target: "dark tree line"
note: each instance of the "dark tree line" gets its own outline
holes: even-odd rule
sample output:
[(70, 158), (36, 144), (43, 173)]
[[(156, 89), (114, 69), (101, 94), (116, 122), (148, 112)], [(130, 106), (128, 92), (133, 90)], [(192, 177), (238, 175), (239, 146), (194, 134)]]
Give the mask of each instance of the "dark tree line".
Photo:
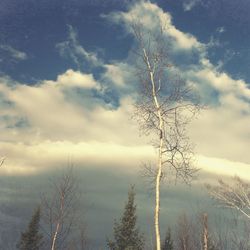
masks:
[[(72, 220), (70, 214), (70, 210), (60, 210), (63, 195), (63, 201), (67, 202), (67, 197), (71, 197), (70, 202), (64, 205), (74, 207), (76, 200), (72, 199), (71, 191), (76, 191), (72, 176), (72, 172), (68, 172), (63, 175), (59, 182), (57, 182), (56, 188), (58, 195), (53, 195), (53, 201), (58, 200), (60, 218), (58, 215), (58, 208), (47, 200), (48, 203), (53, 205), (53, 209), (48, 210), (48, 206), (39, 206), (35, 209), (26, 229), (21, 233), (20, 238), (17, 244), (17, 249), (22, 250), (47, 250), (51, 249), (64, 250), (75, 250), (92, 249), (87, 244), (85, 231), (81, 230), (77, 233), (71, 234), (70, 230), (76, 226), (76, 220)], [(166, 230), (165, 237), (161, 243), (161, 250), (231, 250), (235, 249), (244, 250), (250, 250), (250, 226), (246, 221), (242, 232), (237, 229), (238, 223), (235, 219), (234, 225), (228, 224), (229, 231), (224, 235), (220, 228), (213, 228), (209, 226), (209, 218), (206, 213), (202, 213), (194, 218), (185, 214), (180, 215), (175, 226)], [(122, 214), (120, 219), (114, 221), (113, 232), (113, 236), (107, 239), (107, 243), (106, 247), (111, 250), (136, 250), (153, 249), (155, 246), (149, 246), (149, 241), (141, 231), (138, 226), (137, 215), (137, 208), (135, 200), (136, 193), (133, 185), (128, 192), (128, 197)], [(55, 232), (57, 232), (55, 244), (53, 242)], [(70, 228), (68, 225), (68, 216), (70, 219)], [(62, 238), (67, 230), (66, 238)], [(45, 225), (49, 218), (50, 224)], [(43, 230), (41, 230), (41, 224), (43, 224)], [(60, 223), (60, 227), (56, 226)], [(52, 229), (48, 232), (48, 228)], [(44, 213), (46, 219), (44, 220)]]
[[(244, 235), (240, 238), (233, 229), (235, 225), (228, 224), (230, 230), (227, 234), (223, 235), (218, 227), (217, 229), (209, 227), (208, 219), (209, 219), (206, 213), (202, 213), (194, 218), (185, 214), (180, 215), (174, 228), (169, 227), (166, 231), (165, 237), (161, 243), (161, 250), (231, 250), (233, 249), (248, 250), (250, 242), (250, 230), (249, 225), (246, 224), (244, 228)], [(111, 250), (136, 250), (153, 249), (147, 245), (149, 241), (147, 239), (140, 230), (137, 224), (137, 214), (135, 198), (136, 195), (134, 187), (131, 187), (128, 193), (128, 198), (125, 204), (123, 212), (119, 220), (115, 220), (113, 230), (113, 236), (107, 239), (107, 247)], [(41, 231), (40, 223), (42, 211), (40, 207), (35, 209), (30, 221), (25, 231), (21, 233), (20, 239), (17, 245), (17, 249), (22, 250), (43, 250), (52, 249), (46, 245), (46, 236)], [(92, 249), (87, 247), (85, 233), (80, 238), (81, 244), (77, 244), (73, 241), (68, 241), (71, 243), (60, 244), (60, 247), (56, 247), (56, 249), (78, 250), (79, 249)]]

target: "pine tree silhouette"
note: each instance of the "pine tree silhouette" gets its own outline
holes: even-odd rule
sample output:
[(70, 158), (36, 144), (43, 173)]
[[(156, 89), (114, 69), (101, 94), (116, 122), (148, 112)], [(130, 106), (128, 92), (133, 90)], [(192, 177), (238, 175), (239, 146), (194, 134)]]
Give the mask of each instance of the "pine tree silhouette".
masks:
[(17, 249), (24, 250), (38, 250), (40, 249), (42, 244), (42, 240), (43, 236), (39, 232), (40, 212), (40, 207), (38, 207), (34, 212), (34, 213), (26, 231), (21, 233), (21, 237), (19, 242), (17, 245)]
[(134, 204), (135, 194), (134, 186), (132, 186), (128, 193), (128, 200), (125, 206), (124, 212), (119, 222), (115, 221), (114, 226), (114, 241), (108, 240), (107, 239), (107, 244), (110, 250), (142, 250), (144, 246), (144, 240), (142, 235), (139, 231), (139, 230), (136, 226), (137, 219), (136, 212), (136, 205)]

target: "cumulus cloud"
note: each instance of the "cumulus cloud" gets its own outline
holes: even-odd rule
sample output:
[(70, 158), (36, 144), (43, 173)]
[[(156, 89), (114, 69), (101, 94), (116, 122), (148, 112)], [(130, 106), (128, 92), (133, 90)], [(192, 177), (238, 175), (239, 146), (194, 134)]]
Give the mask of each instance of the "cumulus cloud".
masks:
[(64, 73), (60, 75), (58, 75), (56, 81), (53, 81), (49, 80), (44, 82), (46, 83), (63, 87), (76, 87), (88, 89), (98, 88), (99, 87), (98, 83), (94, 79), (92, 74), (84, 74), (79, 71), (75, 71), (71, 69), (69, 69)]
[(132, 81), (134, 85), (135, 78), (134, 75), (133, 66), (125, 62), (114, 62), (111, 64), (105, 64), (104, 67), (106, 70), (103, 76), (103, 78), (111, 82), (115, 86), (121, 89), (127, 88), (131, 87), (131, 83)]
[(116, 84), (122, 87), (123, 86), (125, 85), (125, 80), (123, 76), (123, 72), (121, 68), (122, 67), (116, 66), (118, 65), (107, 64), (106, 67), (107, 71), (106, 72), (105, 77), (109, 79)]
[[(73, 155), (75, 159), (86, 166), (87, 163), (97, 166), (102, 166), (117, 165), (118, 169), (122, 166), (127, 167), (132, 170), (134, 164), (140, 166), (140, 159), (146, 159), (152, 153), (153, 149), (145, 144), (145, 139), (139, 137), (137, 125), (130, 119), (133, 111), (131, 98), (127, 97), (121, 100), (121, 104), (117, 109), (112, 109), (97, 100), (95, 95), (91, 95), (91, 91), (102, 92), (99, 84), (92, 75), (86, 74), (71, 70), (67, 70), (64, 74), (59, 75), (55, 81), (47, 80), (43, 81), (31, 86), (21, 84), (9, 85), (7, 80), (1, 79), (0, 90), (0, 99), (7, 101), (10, 105), (6, 108), (1, 107), (1, 115), (6, 120), (1, 120), (0, 133), (0, 141), (1, 155), (5, 156), (8, 168), (4, 168), (2, 173), (9, 175), (17, 174), (22, 175), (29, 174), (33, 174), (61, 164), (67, 160), (68, 155)], [(76, 93), (83, 99), (81, 104), (70, 99), (66, 90), (73, 90), (76, 86)], [(23, 127), (17, 126), (17, 121), (23, 118), (26, 123)]]
[(250, 99), (250, 90), (247, 83), (243, 80), (239, 79), (234, 79), (228, 74), (224, 72), (219, 72), (216, 66), (212, 65), (210, 61), (206, 57), (201, 57), (199, 65), (194, 65), (189, 69), (184, 72), (185, 77), (191, 81), (195, 81), (198, 88), (199, 87), (201, 92), (205, 92), (203, 88), (207, 86), (217, 91), (218, 91), (219, 95), (233, 94), (239, 98), (242, 98), (248, 100)]
[(203, 46), (202, 43), (198, 42), (196, 38), (192, 35), (188, 33), (185, 33), (177, 29), (173, 24), (171, 15), (169, 13), (165, 12), (159, 7), (155, 4), (148, 2), (139, 2), (131, 7), (131, 9), (127, 12), (115, 12), (104, 17), (110, 20), (117, 23), (124, 23), (129, 32), (132, 24), (139, 21), (146, 29), (152, 30), (159, 29), (159, 27), (163, 27), (166, 35), (174, 40), (173, 44), (176, 49), (190, 49), (195, 48), (199, 49)]
[[(111, 109), (96, 97), (97, 93), (103, 91), (99, 87), (99, 83), (95, 81), (92, 75), (87, 75), (69, 70), (57, 78), (57, 81), (45, 81), (33, 86), (23, 85), (18, 85), (10, 87), (2, 82), (0, 90), (3, 99), (13, 104), (4, 110), (5, 115), (16, 119), (22, 117), (26, 118), (30, 126), (24, 129), (29, 130), (35, 138), (39, 138), (57, 140), (64, 140), (66, 139), (75, 141), (84, 140), (94, 140), (123, 141), (124, 137), (119, 136), (126, 131), (129, 133), (126, 140), (128, 142), (128, 137), (132, 140), (134, 132), (125, 127), (131, 114), (131, 103), (127, 98), (121, 101), (122, 105), (115, 110)], [(15, 139), (22, 140), (22, 135), (24, 131), (17, 127), (10, 128), (5, 126), (6, 131), (0, 137), (5, 140)], [(65, 90), (65, 86), (73, 92), (72, 88), (77, 86), (73, 100)], [(80, 99), (82, 99), (80, 104), (74, 101), (76, 96)], [(92, 93), (93, 89), (96, 92)]]

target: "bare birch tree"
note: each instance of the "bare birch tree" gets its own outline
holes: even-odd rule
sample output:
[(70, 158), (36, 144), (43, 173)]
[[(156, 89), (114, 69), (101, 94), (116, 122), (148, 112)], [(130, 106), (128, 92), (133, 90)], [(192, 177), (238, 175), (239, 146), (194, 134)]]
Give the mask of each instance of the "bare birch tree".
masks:
[(200, 235), (199, 234), (198, 232), (194, 233), (194, 231), (198, 228), (195, 228), (193, 222), (189, 219), (185, 213), (178, 218), (177, 226), (176, 243), (176, 248), (179, 250), (192, 250), (196, 249), (196, 242), (194, 238), (194, 236)]
[(153, 145), (158, 149), (157, 159), (157, 166), (154, 170), (150, 169), (150, 173), (155, 173), (154, 177), (155, 197), (155, 207), (154, 220), (156, 244), (156, 249), (161, 250), (161, 245), (159, 221), (160, 205), (160, 190), (161, 182), (164, 176), (168, 176), (174, 172), (176, 178), (181, 177), (185, 182), (189, 182), (197, 170), (192, 165), (192, 147), (186, 134), (186, 126), (190, 121), (193, 116), (199, 109), (200, 105), (194, 102), (195, 96), (193, 91), (189, 85), (179, 76), (171, 77), (173, 71), (168, 56), (168, 51), (166, 38), (164, 35), (164, 29), (160, 28), (158, 32), (152, 33), (144, 31), (142, 26), (136, 24), (132, 26), (137, 43), (137, 47), (135, 50), (137, 57), (137, 69), (136, 73), (140, 83), (139, 92), (140, 96), (135, 106), (135, 116), (138, 120), (142, 131), (153, 138)]
[(69, 167), (61, 176), (59, 179), (52, 181), (53, 185), (51, 195), (43, 196), (42, 201), (42, 206), (43, 216), (44, 222), (48, 229), (47, 232), (47, 236), (49, 239), (49, 244), (48, 249), (54, 250), (57, 249), (66, 249), (67, 244), (67, 240), (70, 241), (68, 238), (72, 232), (72, 230), (75, 225), (77, 217), (76, 210), (78, 203), (78, 198), (79, 193), (77, 181), (74, 175), (72, 167)]
[(236, 176), (232, 178), (232, 184), (227, 183), (222, 180), (218, 180), (218, 184), (217, 186), (207, 185), (206, 186), (210, 195), (219, 205), (223, 207), (235, 209), (241, 213), (249, 222), (250, 220), (250, 183), (248, 183), (244, 181), (240, 178)]
[(175, 248), (177, 250), (214, 250), (219, 249), (217, 246), (217, 242), (213, 233), (209, 228), (208, 223), (208, 217), (207, 213), (199, 213), (194, 217), (189, 215), (183, 214), (179, 217), (177, 222)]

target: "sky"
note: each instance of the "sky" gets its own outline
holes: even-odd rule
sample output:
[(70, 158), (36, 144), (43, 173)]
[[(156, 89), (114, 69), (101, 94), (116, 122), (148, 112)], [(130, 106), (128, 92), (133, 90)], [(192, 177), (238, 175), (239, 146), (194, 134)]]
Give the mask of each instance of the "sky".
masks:
[[(28, 186), (43, 185), (45, 177), (41, 178), (41, 184), (27, 183), (67, 164), (69, 158), (81, 169), (89, 199), (93, 202), (95, 208), (107, 212), (113, 221), (112, 210), (118, 211), (118, 205), (125, 199), (128, 185), (138, 181), (138, 192), (144, 190), (139, 174), (141, 163), (155, 160), (155, 150), (151, 145), (147, 137), (140, 134), (136, 121), (130, 118), (133, 113), (133, 102), (136, 97), (135, 56), (132, 52), (136, 42), (129, 27), (135, 16), (149, 30), (153, 31), (163, 24), (167, 27), (164, 32), (169, 49), (169, 59), (181, 77), (196, 88), (205, 107), (189, 126), (188, 131), (191, 140), (195, 145), (195, 165), (201, 169), (200, 176), (193, 185), (196, 187), (219, 177), (238, 175), (250, 181), (250, 155), (248, 151), (250, 144), (250, 33), (250, 2), (246, 0), (180, 0), (136, 1), (124, 0), (120, 1), (110, 0), (2, 0), (0, 4), (0, 156), (5, 157), (5, 165), (1, 168), (2, 182), (9, 191), (16, 181)], [(152, 204), (145, 208), (150, 198), (139, 194), (141, 212), (149, 216)], [(117, 199), (102, 200), (103, 190)], [(185, 188), (181, 186), (175, 189), (181, 199)], [(199, 197), (195, 188), (189, 192), (189, 197)], [(168, 210), (183, 206), (177, 202)], [(90, 216), (92, 220), (96, 219), (93, 212)], [(10, 202), (13, 197), (7, 191)], [(112, 220), (108, 225), (112, 227)]]

